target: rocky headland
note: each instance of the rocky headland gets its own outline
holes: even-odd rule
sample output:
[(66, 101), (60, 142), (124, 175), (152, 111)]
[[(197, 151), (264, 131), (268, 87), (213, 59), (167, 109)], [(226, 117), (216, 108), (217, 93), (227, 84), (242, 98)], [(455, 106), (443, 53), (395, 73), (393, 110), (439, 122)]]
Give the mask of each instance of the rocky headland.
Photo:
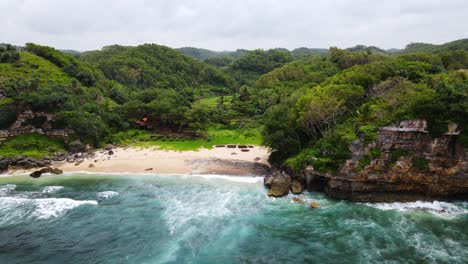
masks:
[(280, 196), (288, 194), (290, 190), (294, 193), (299, 193), (303, 190), (315, 190), (322, 191), (335, 198), (363, 202), (379, 202), (429, 200), (468, 200), (468, 161), (466, 152), (457, 142), (457, 137), (459, 133), (455, 124), (450, 125), (446, 134), (436, 138), (431, 137), (427, 131), (427, 124), (425, 120), (407, 120), (395, 126), (380, 127), (377, 141), (367, 144), (360, 140), (355, 141), (349, 147), (352, 153), (352, 158), (346, 161), (337, 174), (325, 173), (317, 171), (311, 166), (306, 167), (299, 173), (294, 173), (287, 168), (281, 173), (275, 173), (265, 179), (265, 186), (270, 189), (267, 195)]

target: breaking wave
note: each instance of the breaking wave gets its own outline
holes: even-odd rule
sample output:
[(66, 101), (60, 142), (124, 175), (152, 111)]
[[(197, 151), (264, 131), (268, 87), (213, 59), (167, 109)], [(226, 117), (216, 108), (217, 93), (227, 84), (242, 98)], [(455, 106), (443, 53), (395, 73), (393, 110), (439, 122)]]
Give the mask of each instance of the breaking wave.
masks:
[(456, 204), (452, 203), (436, 201), (430, 202), (417, 201), (415, 202), (405, 202), (383, 203), (365, 203), (365, 205), (373, 207), (382, 210), (394, 210), (402, 212), (409, 212), (422, 211), (430, 213), (436, 216), (447, 218), (452, 218), (468, 213), (468, 211), (465, 206), (460, 206)]
[(85, 200), (81, 201), (68, 198), (48, 198), (34, 199), (11, 197), (0, 197), (0, 215), (4, 216), (0, 222), (2, 223), (9, 223), (13, 221), (24, 221), (32, 218), (37, 219), (47, 219), (59, 217), (66, 213), (66, 212), (82, 205), (98, 205), (97, 201), (93, 200)]

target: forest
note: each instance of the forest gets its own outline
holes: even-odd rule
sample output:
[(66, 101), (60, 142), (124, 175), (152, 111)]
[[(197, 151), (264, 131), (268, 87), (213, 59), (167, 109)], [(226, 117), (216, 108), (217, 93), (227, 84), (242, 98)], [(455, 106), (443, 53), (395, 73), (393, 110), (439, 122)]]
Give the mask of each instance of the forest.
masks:
[[(53, 128), (70, 130), (70, 137), (63, 142), (34, 135), (26, 135), (8, 139), (0, 145), (0, 156), (15, 155), (27, 148), (36, 148), (35, 156), (46, 155), (44, 145), (54, 145), (56, 150), (85, 145), (101, 147), (107, 144), (152, 144), (175, 149), (193, 149), (228, 143), (263, 144), (272, 148), (271, 163), (298, 169), (310, 164), (320, 171), (335, 172), (351, 154), (348, 147), (355, 138), (371, 143), (375, 139), (378, 128), (401, 120), (421, 118), (428, 120), (430, 134), (435, 136), (443, 134), (449, 123), (457, 123), (461, 132), (458, 140), (468, 148), (468, 135), (464, 121), (468, 120), (468, 40), (460, 40), (442, 45), (414, 43), (401, 50), (387, 50), (360, 45), (347, 49), (317, 49), (301, 48), (290, 51), (285, 49), (219, 52), (193, 48), (174, 49), (154, 44), (146, 44), (134, 47), (113, 45), (95, 51), (66, 53), (50, 47), (29, 43), (23, 48), (6, 45), (0, 45), (0, 129), (8, 129), (17, 119), (18, 114), (25, 110), (54, 114)], [(28, 120), (38, 129), (44, 124), (44, 120)]]

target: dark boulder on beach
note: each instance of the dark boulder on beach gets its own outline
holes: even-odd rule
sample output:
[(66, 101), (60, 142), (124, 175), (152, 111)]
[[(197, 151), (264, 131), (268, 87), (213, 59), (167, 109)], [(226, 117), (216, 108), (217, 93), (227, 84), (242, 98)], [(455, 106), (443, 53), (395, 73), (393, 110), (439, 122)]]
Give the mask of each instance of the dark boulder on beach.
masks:
[(29, 175), (31, 176), (29, 177), (37, 178), (41, 177), (41, 175), (45, 173), (58, 174), (62, 174), (63, 172), (63, 171), (57, 168), (47, 167), (39, 170), (35, 171)]

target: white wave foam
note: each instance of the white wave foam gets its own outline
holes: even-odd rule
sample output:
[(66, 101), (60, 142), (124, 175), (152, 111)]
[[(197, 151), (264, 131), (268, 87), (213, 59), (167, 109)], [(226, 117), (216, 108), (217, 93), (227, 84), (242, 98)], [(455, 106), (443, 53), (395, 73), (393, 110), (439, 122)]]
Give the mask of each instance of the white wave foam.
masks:
[(395, 210), (403, 212), (420, 210), (428, 212), (432, 214), (440, 217), (451, 218), (464, 214), (468, 213), (468, 210), (455, 204), (447, 202), (442, 202), (438, 201), (430, 202), (417, 201), (415, 202), (405, 202), (383, 203), (365, 203), (365, 205), (373, 207), (382, 210)]
[(114, 191), (102, 191), (104, 192), (100, 192), (96, 193), (97, 197), (102, 199), (106, 199), (119, 195), (119, 193)]
[(42, 193), (48, 194), (57, 192), (65, 187), (61, 186), (47, 186), (42, 189)]
[(244, 197), (240, 196), (236, 190), (229, 190), (221, 192), (211, 193), (207, 190), (193, 189), (189, 191), (175, 196), (170, 193), (165, 193), (159, 199), (166, 200), (167, 204), (166, 212), (164, 213), (170, 233), (173, 234), (178, 231), (185, 232), (190, 226), (206, 219), (223, 218), (237, 213), (243, 210), (243, 208), (240, 204), (244, 202), (249, 203), (249, 201), (244, 201)]
[(206, 175), (198, 174), (189, 174), (191, 175), (187, 177), (193, 176), (208, 179), (220, 179), (227, 180), (235, 182), (250, 183), (254, 183), (263, 182), (264, 177), (246, 176), (230, 176), (226, 175), (210, 174), (204, 174)]
[(4, 196), (6, 195), (10, 192), (16, 189), (16, 185), (12, 184), (8, 184), (0, 186), (0, 196)]
[(47, 219), (55, 217), (58, 217), (64, 213), (79, 206), (86, 204), (93, 205), (98, 205), (97, 201), (93, 200), (86, 200), (80, 201), (67, 198), (49, 198), (33, 199), (9, 197), (2, 197), (0, 200), (0, 212), (5, 213), (11, 217), (9, 218), (14, 218), (15, 215), (20, 218), (25, 217), (34, 217), (38, 219)]

